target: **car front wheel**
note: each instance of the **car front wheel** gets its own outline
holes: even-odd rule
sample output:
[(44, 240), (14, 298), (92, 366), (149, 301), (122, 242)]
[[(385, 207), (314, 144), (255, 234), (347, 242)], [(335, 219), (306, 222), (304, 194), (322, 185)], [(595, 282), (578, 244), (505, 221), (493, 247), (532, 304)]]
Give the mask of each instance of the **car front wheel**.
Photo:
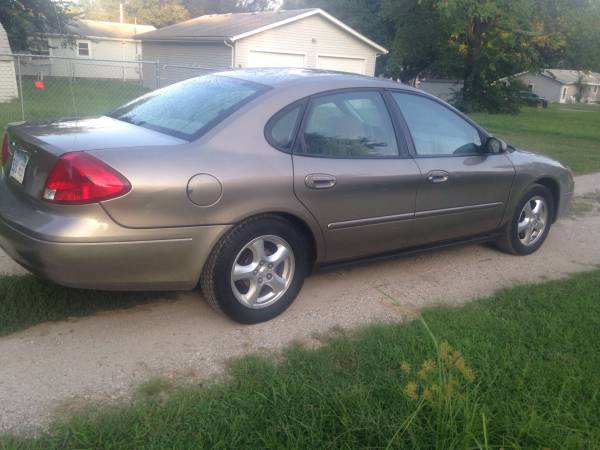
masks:
[(237, 225), (217, 244), (205, 266), (201, 279), (201, 285), (204, 296), (210, 305), (238, 322), (249, 324), (266, 321), (282, 313), (294, 300), (298, 294), (308, 271), (309, 260), (306, 240), (300, 231), (290, 222), (282, 217), (266, 215), (250, 219)]
[(504, 227), (498, 240), (497, 245), (500, 249), (509, 253), (520, 255), (527, 255), (532, 253), (541, 247), (547, 237), (551, 227), (554, 214), (554, 206), (553, 197), (549, 189), (541, 185), (534, 185), (523, 197), (515, 210), (512, 220)]

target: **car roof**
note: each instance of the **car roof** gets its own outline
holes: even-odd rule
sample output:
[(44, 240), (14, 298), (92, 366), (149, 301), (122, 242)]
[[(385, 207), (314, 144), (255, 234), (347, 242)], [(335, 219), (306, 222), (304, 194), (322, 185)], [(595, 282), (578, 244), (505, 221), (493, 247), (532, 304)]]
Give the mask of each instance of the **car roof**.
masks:
[(385, 79), (376, 78), (363, 75), (319, 69), (295, 68), (253, 68), (249, 69), (242, 69), (215, 73), (215, 75), (227, 76), (261, 84), (277, 89), (301, 85), (308, 86), (321, 87), (329, 89), (333, 86), (337, 88), (362, 87), (369, 87), (390, 88), (412, 90), (417, 90), (411, 87), (400, 83)]

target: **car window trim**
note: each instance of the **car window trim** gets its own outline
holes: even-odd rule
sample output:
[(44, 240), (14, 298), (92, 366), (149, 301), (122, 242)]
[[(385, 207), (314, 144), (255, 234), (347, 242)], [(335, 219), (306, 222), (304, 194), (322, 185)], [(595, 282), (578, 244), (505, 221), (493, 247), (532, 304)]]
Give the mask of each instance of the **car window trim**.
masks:
[[(284, 107), (274, 114), (267, 122), (264, 128), (264, 137), (269, 144), (277, 150), (288, 154), (292, 154), (301, 124), (306, 110), (306, 106), (308, 101), (308, 97), (301, 99), (293, 102)], [(301, 108), (293, 128), (291, 142), (289, 148), (284, 148), (276, 144), (272, 136), (272, 131), (278, 120), (290, 111), (297, 107)]]
[(436, 97), (418, 92), (410, 91), (406, 89), (389, 88), (385, 88), (390, 98), (392, 105), (396, 112), (397, 118), (403, 129), (408, 136), (407, 142), (412, 158), (439, 158), (458, 157), (487, 156), (492, 155), (488, 151), (456, 154), (428, 155), (418, 155), (412, 134), (401, 109), (393, 98), (393, 93), (397, 93), (422, 97), (430, 100), (444, 107), (475, 128), (479, 136), (483, 147), (489, 137), (489, 133), (466, 115), (450, 105), (444, 102)]
[[(389, 159), (404, 159), (411, 158), (404, 139), (399, 140), (398, 134), (393, 115), (388, 104), (385, 99), (384, 89), (377, 87), (352, 87), (348, 88), (341, 88), (318, 92), (305, 98), (306, 102), (300, 126), (296, 133), (296, 137), (292, 149), (292, 154), (298, 156), (318, 158), (337, 159), (355, 159), (366, 160)], [(345, 156), (317, 155), (304, 152), (305, 144), (303, 137), (307, 122), (308, 115), (314, 100), (320, 97), (347, 92), (378, 92), (383, 101), (391, 123), (394, 130), (394, 135), (397, 148), (397, 155), (368, 157), (354, 156)]]

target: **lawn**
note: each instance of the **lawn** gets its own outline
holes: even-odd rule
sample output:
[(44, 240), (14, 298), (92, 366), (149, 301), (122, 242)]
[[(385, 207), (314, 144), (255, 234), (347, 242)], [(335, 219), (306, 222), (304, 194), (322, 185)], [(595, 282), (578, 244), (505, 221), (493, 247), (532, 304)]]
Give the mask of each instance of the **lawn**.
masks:
[[(43, 90), (34, 88), (34, 79), (30, 77), (23, 77), (23, 100), (26, 120), (50, 119), (68, 117), (81, 117), (105, 113), (149, 91), (138, 83), (103, 79), (76, 79), (72, 81), (64, 78), (49, 78), (44, 81), (45, 86)], [(0, 128), (2, 128), (9, 122), (22, 120), (20, 98), (8, 103), (0, 103)]]
[(581, 105), (552, 105), (547, 109), (525, 107), (520, 114), (516, 115), (473, 113), (471, 117), (491, 132), (496, 134), (511, 144), (530, 150), (546, 154), (559, 160), (570, 167), (577, 174), (587, 173), (600, 170), (600, 107)]
[(141, 448), (147, 449), (238, 448), (348, 448), (464, 449), (469, 448), (541, 448), (592, 449), (600, 447), (600, 269), (563, 280), (517, 287), (459, 308), (438, 307), (425, 311), (421, 318), (405, 324), (374, 325), (357, 332), (332, 331), (317, 349), (294, 346), (277, 355), (249, 356), (231, 363), (227, 377), (218, 382), (192, 386), (178, 386), (156, 379), (141, 388), (134, 402), (117, 407), (100, 406), (78, 413), (65, 422), (53, 425), (49, 433), (33, 439), (0, 438), (0, 448), (12, 449)]

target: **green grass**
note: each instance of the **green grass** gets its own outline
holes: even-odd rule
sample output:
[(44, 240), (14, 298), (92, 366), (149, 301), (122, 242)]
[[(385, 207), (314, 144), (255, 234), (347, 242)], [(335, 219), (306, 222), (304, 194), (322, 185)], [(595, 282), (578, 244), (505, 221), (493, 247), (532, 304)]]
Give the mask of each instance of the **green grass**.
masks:
[(517, 287), (460, 308), (438, 307), (425, 311), (421, 320), (399, 325), (377, 325), (345, 335), (342, 331), (323, 339), (324, 345), (316, 350), (294, 346), (275, 356), (249, 356), (233, 362), (224, 381), (203, 386), (171, 387), (153, 380), (130, 405), (93, 407), (51, 427), (51, 432), (33, 439), (0, 438), (0, 447), (7, 449), (93, 449), (292, 448), (320, 449), (387, 448), (427, 449), (506, 448), (599, 449), (600, 441), (600, 269), (560, 281)]
[(127, 292), (106, 292), (65, 288), (38, 278), (32, 275), (16, 276), (6, 276), (0, 276), (0, 336), (10, 333), (44, 322), (61, 320), (71, 317), (89, 315), (97, 311), (130, 307), (162, 298), (171, 298), (175, 295), (169, 293)]
[[(559, 160), (570, 167), (577, 174), (587, 173), (600, 170), (600, 107), (577, 105), (552, 105), (547, 109), (525, 107), (520, 114), (516, 115), (473, 113), (471, 117), (491, 132), (498, 135), (509, 143), (526, 149), (546, 154)], [(568, 109), (580, 109), (583, 111), (572, 111)]]
[[(126, 82), (115, 80), (78, 78), (72, 81), (64, 78), (49, 78), (45, 80), (45, 89), (39, 90), (34, 87), (34, 79), (30, 77), (23, 77), (23, 98), (26, 120), (30, 120), (82, 117), (103, 114), (148, 91), (147, 89), (135, 82)], [(0, 128), (4, 128), (7, 123), (22, 120), (20, 98), (8, 103), (0, 103)]]

